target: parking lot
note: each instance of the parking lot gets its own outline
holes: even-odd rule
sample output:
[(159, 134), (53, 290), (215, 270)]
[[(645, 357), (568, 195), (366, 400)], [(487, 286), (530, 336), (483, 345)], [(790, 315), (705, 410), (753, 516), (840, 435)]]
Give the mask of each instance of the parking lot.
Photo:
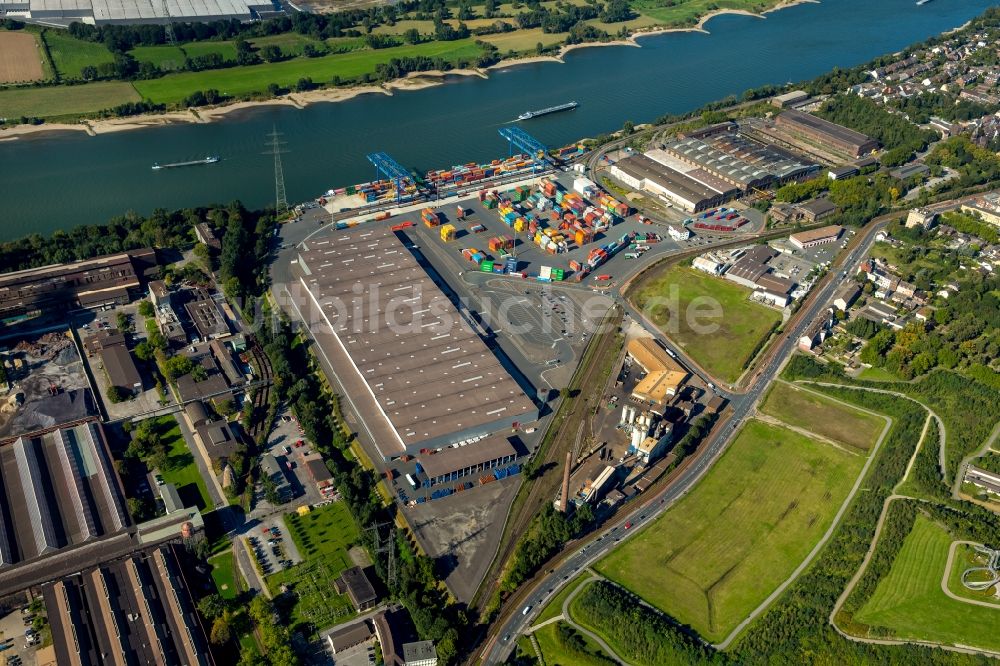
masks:
[(8, 646), (0, 649), (0, 662), (12, 666), (19, 664), (26, 666), (34, 666), (36, 662), (35, 651), (40, 638), (36, 638), (30, 645), (29, 638), (25, 635), (28, 631), (37, 636), (31, 626), (35, 614), (27, 613), (26, 609), (13, 611), (0, 619), (0, 646)]
[(271, 575), (301, 562), (302, 558), (293, 541), (288, 535), (287, 528), (281, 515), (276, 515), (263, 520), (247, 535), (247, 541), (251, 551), (259, 563), (265, 576)]

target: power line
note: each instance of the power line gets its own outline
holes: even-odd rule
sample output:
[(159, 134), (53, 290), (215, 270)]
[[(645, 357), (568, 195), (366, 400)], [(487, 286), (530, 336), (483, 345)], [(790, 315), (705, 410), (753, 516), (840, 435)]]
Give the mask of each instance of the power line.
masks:
[(272, 131), (266, 136), (270, 139), (265, 144), (269, 149), (263, 153), (273, 155), (274, 161), (275, 195), (275, 210), (277, 215), (280, 215), (288, 209), (283, 172), (283, 167), (281, 158), (281, 154), (288, 152), (284, 147), (288, 143), (280, 139), (284, 133), (278, 132), (273, 126)]
[[(394, 524), (386, 522), (384, 523), (374, 523), (365, 530), (373, 533), (375, 541), (375, 550), (376, 554), (387, 553), (387, 584), (390, 589), (394, 589), (396, 582), (396, 554), (395, 533)], [(381, 528), (388, 527), (389, 531), (384, 541), (381, 535)]]

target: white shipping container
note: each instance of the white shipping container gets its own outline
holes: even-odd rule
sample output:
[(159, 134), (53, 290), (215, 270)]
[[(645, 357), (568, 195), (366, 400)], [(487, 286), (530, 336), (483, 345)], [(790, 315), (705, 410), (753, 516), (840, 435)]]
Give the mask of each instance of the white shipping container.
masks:
[(587, 197), (595, 195), (597, 191), (597, 187), (594, 182), (587, 178), (581, 177), (574, 178), (573, 186), (573, 190), (583, 196)]

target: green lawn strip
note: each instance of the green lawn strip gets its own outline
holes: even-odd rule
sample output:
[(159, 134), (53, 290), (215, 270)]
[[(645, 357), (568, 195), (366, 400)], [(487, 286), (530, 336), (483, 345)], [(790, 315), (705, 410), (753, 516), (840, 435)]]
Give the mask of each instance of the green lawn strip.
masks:
[(236, 51), (234, 43), (229, 41), (204, 41), (202, 42), (193, 42), (182, 44), (180, 47), (189, 58), (195, 58), (199, 56), (217, 53), (222, 57), (224, 61), (234, 61), (236, 57)]
[(166, 45), (161, 45), (157, 46), (137, 46), (128, 52), (139, 62), (147, 62), (155, 65), (164, 71), (171, 70), (179, 70), (184, 68), (186, 59), (184, 51), (178, 46)]
[[(1000, 614), (1000, 601), (996, 596), (996, 586), (983, 590), (973, 590), (965, 586), (962, 582), (962, 575), (967, 569), (981, 567), (985, 565), (984, 557), (978, 554), (970, 544), (956, 544), (955, 549), (955, 554), (948, 580), (948, 589), (954, 594), (961, 597), (993, 604)], [(970, 582), (990, 580), (993, 578), (984, 575), (984, 570), (970, 574)]]
[(83, 85), (9, 89), (0, 90), (0, 116), (14, 118), (22, 116), (47, 118), (72, 117), (99, 111), (129, 102), (140, 101), (140, 97), (129, 82), (99, 82)]
[[(724, 279), (680, 265), (675, 265), (641, 285), (629, 298), (643, 314), (712, 374), (728, 382), (736, 380), (765, 337), (781, 319), (781, 312), (747, 300), (752, 290)], [(722, 316), (708, 316), (711, 304), (718, 304)], [(704, 327), (712, 330), (699, 330)]]
[(189, 449), (176, 421), (172, 416), (156, 418), (162, 440), (168, 451), (168, 469), (158, 470), (165, 482), (174, 484), (185, 506), (196, 505), (203, 512), (214, 509), (203, 479), (194, 458), (195, 454)]
[(538, 642), (546, 666), (606, 666), (613, 663), (597, 643), (583, 633), (577, 631), (583, 642), (584, 649), (580, 650), (566, 644), (559, 636), (560, 621), (546, 626), (534, 633), (535, 637)]
[(268, 45), (277, 45), (285, 55), (297, 56), (301, 55), (306, 44), (313, 44), (321, 53), (324, 48), (323, 42), (304, 35), (292, 32), (293, 33), (287, 33), (256, 38), (248, 40), (255, 48), (259, 49)]
[(824, 533), (864, 464), (864, 457), (806, 437), (788, 429), (753, 420), (747, 423), (731, 446), (694, 490), (656, 521), (596, 565), (597, 570), (683, 623), (689, 624), (707, 640), (720, 641), (794, 571)]
[(103, 63), (111, 63), (114, 59), (112, 54), (104, 44), (79, 40), (62, 31), (50, 29), (43, 32), (43, 37), (49, 48), (55, 68), (64, 79), (80, 79), (82, 68), (89, 65), (96, 66)]
[(589, 580), (590, 576), (584, 573), (575, 579), (568, 582), (549, 602), (542, 610), (533, 623), (536, 625), (562, 614), (562, 605), (566, 598), (585, 581)]
[(760, 409), (764, 413), (774, 417), (790, 425), (799, 427), (842, 444), (866, 450), (873, 446), (885, 425), (884, 419), (861, 411), (791, 385), (779, 382), (773, 385)]
[(440, 42), (330, 55), (317, 58), (297, 58), (280, 62), (199, 72), (187, 72), (169, 75), (156, 79), (136, 82), (136, 88), (143, 97), (157, 103), (179, 103), (195, 91), (214, 89), (232, 97), (264, 92), (272, 82), (280, 86), (293, 86), (299, 79), (307, 77), (318, 83), (330, 82), (335, 76), (348, 80), (374, 71), (377, 64), (388, 63), (391, 59), (412, 56), (440, 57), (446, 61), (455, 62), (461, 59), (474, 59), (480, 52), (480, 48), (470, 39), (448, 42)]
[(328, 50), (334, 53), (345, 53), (353, 51), (362, 50), (368, 48), (364, 39), (359, 37), (326, 38), (325, 43)]
[(360, 533), (347, 505), (342, 502), (336, 502), (303, 515), (289, 514), (284, 517), (289, 534), (303, 558), (303, 562), (266, 577), (266, 584), (273, 595), (280, 594), (283, 585), (288, 586), (297, 597), (292, 613), (294, 623), (312, 623), (319, 629), (349, 618), (354, 612), (349, 600), (334, 591), (333, 582), (341, 572), (352, 565), (347, 550), (359, 541)]
[(234, 558), (231, 548), (229, 551), (210, 557), (207, 561), (212, 568), (211, 575), (221, 596), (227, 599), (232, 599), (238, 596), (239, 592), (239, 587), (236, 582), (236, 572)]
[(871, 367), (863, 370), (858, 376), (859, 379), (863, 380), (889, 382), (896, 382), (901, 379), (887, 370), (876, 367)]
[(888, 573), (879, 583), (873, 595), (855, 615), (856, 620), (875, 627), (883, 627), (891, 630), (891, 636), (900, 639), (910, 639), (979, 647), (996, 651), (1000, 649), (1000, 611), (952, 599), (941, 591), (941, 581), (947, 561), (949, 547), (953, 540), (946, 530), (919, 513), (913, 528), (906, 538)]

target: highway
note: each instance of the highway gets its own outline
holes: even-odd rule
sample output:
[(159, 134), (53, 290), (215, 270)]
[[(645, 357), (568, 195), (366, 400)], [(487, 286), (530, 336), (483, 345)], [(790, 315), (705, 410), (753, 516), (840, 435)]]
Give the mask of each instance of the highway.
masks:
[(853, 279), (861, 262), (873, 244), (875, 235), (888, 221), (887, 217), (873, 222), (863, 232), (863, 237), (833, 266), (827, 279), (819, 283), (791, 326), (779, 338), (762, 369), (755, 375), (746, 392), (727, 394), (731, 401), (729, 414), (712, 432), (699, 449), (696, 459), (677, 476), (674, 481), (616, 519), (610, 527), (601, 531), (595, 540), (591, 540), (565, 555), (549, 573), (514, 595), (481, 655), (483, 664), (499, 664), (505, 661), (514, 647), (516, 637), (533, 625), (535, 616), (547, 600), (577, 573), (601, 559), (624, 539), (630, 536), (671, 506), (692, 488), (724, 450), (743, 421), (753, 414), (759, 401), (795, 349), (804, 330), (831, 302), (835, 291), (846, 280)]

